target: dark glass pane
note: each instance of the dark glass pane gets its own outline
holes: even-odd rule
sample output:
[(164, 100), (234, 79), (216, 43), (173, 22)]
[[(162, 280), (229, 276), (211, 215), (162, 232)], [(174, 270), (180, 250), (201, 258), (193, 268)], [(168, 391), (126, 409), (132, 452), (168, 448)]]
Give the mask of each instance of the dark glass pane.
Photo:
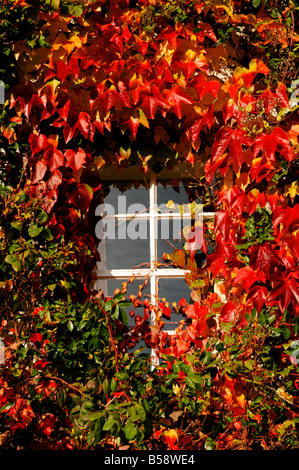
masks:
[[(144, 219), (136, 218), (132, 220), (119, 220), (121, 219), (107, 221), (107, 236), (104, 241), (106, 254), (106, 266), (103, 266), (103, 269), (129, 269), (135, 267), (140, 267), (145, 268), (149, 266), (150, 255), (149, 240), (149, 221)], [(113, 240), (113, 234), (115, 237)]]
[(164, 259), (162, 255), (167, 254), (171, 255), (175, 249), (182, 249), (186, 241), (183, 235), (185, 230), (189, 227), (191, 228), (191, 220), (182, 218), (178, 218), (172, 219), (163, 218), (163, 220), (158, 220), (157, 254), (158, 267), (162, 268), (169, 267), (173, 268), (174, 266), (170, 260)]
[[(134, 317), (129, 314), (135, 310), (135, 315), (143, 317), (144, 313), (144, 307), (142, 303), (145, 299), (150, 299), (150, 284), (149, 280), (145, 287), (145, 279), (135, 279), (132, 284), (127, 282), (127, 291), (125, 294), (125, 299), (130, 301), (129, 296), (133, 295), (137, 296), (139, 289), (139, 285), (143, 285), (142, 291), (142, 295), (141, 299), (138, 298), (141, 302), (141, 305), (134, 308), (132, 304), (128, 307), (123, 308), (127, 315), (128, 321), (128, 326), (135, 326), (135, 321)], [(116, 279), (110, 279), (106, 281), (108, 294), (109, 296), (113, 297), (116, 289), (122, 289), (122, 283), (126, 280)], [(131, 351), (131, 352), (144, 347), (142, 353), (150, 354), (150, 348), (147, 347), (141, 338), (139, 341)], [(147, 320), (150, 325), (150, 318)]]
[(139, 212), (143, 213), (148, 212), (149, 206), (149, 189), (143, 186), (134, 187), (131, 182), (131, 187), (128, 187), (128, 183), (123, 182), (119, 182), (115, 183), (107, 182), (105, 185), (105, 196), (104, 203), (112, 205), (116, 214), (129, 214)]
[(187, 204), (196, 200), (199, 204), (201, 201), (198, 197), (196, 187), (193, 182), (187, 181), (182, 181), (174, 180), (169, 182), (165, 181), (158, 182), (157, 187), (157, 202), (159, 206), (166, 203), (171, 200), (176, 204)]
[[(172, 279), (168, 278), (166, 279), (162, 278), (164, 279), (159, 279), (159, 291), (158, 293), (159, 299), (165, 298), (166, 302), (172, 303), (175, 302), (178, 304), (181, 299), (184, 298), (186, 299), (187, 303), (190, 301), (190, 297), (191, 291), (184, 278), (178, 278)], [(181, 315), (174, 312), (172, 312), (169, 320), (166, 316), (163, 320), (165, 324), (164, 329), (174, 330), (178, 327), (181, 320), (185, 318)]]
[[(128, 300), (130, 295), (137, 295), (139, 290), (139, 285), (143, 285), (142, 291), (142, 295), (141, 300), (150, 299), (150, 282), (148, 279), (147, 286), (144, 285), (146, 279), (139, 279), (135, 278), (132, 284), (128, 280), (122, 279), (108, 279), (107, 282), (108, 295), (113, 296), (116, 289), (121, 289), (123, 282), (127, 282), (127, 288), (125, 296)], [(127, 311), (129, 311), (133, 308), (128, 306)]]

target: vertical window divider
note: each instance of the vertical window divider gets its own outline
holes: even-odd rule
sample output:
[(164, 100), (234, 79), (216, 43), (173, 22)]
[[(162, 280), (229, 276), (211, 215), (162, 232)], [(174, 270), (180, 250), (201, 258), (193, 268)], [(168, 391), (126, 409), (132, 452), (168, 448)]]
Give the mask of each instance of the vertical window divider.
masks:
[[(150, 170), (150, 181), (149, 202), (150, 206), (149, 210), (150, 236), (150, 265), (151, 269), (150, 274), (150, 287), (151, 305), (157, 305), (157, 294), (158, 288), (157, 284), (158, 280), (156, 275), (157, 271), (156, 269), (157, 253), (157, 229), (158, 231), (157, 222), (157, 183), (156, 176), (153, 171)], [(152, 368), (157, 364), (157, 355), (156, 350), (152, 348), (151, 352), (152, 358)], [(155, 311), (151, 311), (151, 325), (155, 324)]]

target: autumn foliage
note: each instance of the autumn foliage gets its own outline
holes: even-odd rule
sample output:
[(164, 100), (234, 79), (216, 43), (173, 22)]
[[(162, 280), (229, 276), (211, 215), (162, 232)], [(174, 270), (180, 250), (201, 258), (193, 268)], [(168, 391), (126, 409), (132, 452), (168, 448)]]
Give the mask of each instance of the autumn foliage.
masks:
[[(295, 350), (299, 327), (299, 226), (297, 77), (299, 40), (296, 7), (292, 1), (258, 0), (165, 1), (161, 0), (20, 1), (6, 0), (1, 3), (1, 71), (6, 88), (6, 102), (1, 111), (0, 182), (0, 318), (6, 353), (5, 365), (0, 366), (0, 444), (3, 448), (64, 449), (284, 449), (298, 447), (299, 399), (299, 375)], [(168, 255), (177, 266), (190, 270), (185, 279), (190, 286), (191, 304), (185, 298), (173, 306), (166, 298), (153, 305), (142, 295), (143, 285), (136, 287), (136, 296), (126, 297), (127, 282), (120, 286), (112, 299), (94, 292), (94, 269), (98, 259), (95, 209), (102, 200), (101, 172), (112, 163), (120, 169), (134, 165), (143, 173), (173, 168), (181, 161), (191, 168), (204, 167), (204, 175), (197, 183), (203, 199), (216, 213), (214, 221), (206, 221), (200, 247), (207, 256), (199, 266), (192, 245)], [(149, 356), (130, 352), (143, 338), (148, 346), (158, 349), (160, 364), (151, 369)], [(173, 336), (163, 330), (164, 321), (174, 310), (182, 319)], [(135, 325), (129, 327), (124, 309), (130, 306)], [(156, 324), (150, 325), (149, 316), (155, 310)], [(207, 240), (213, 251), (207, 252)]]

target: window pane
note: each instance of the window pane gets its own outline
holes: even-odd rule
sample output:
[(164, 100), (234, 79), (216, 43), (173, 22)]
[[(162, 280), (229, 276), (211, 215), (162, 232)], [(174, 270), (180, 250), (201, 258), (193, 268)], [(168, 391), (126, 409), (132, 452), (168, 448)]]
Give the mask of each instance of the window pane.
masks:
[(144, 213), (148, 212), (149, 206), (149, 189), (143, 186), (134, 187), (131, 182), (131, 187), (127, 187), (130, 185), (127, 182), (120, 181), (116, 183), (109, 182), (105, 184), (105, 197), (104, 202), (113, 206), (115, 214), (129, 214), (139, 212)]
[(109, 220), (106, 222), (107, 232), (107, 236), (101, 243), (105, 244), (104, 248), (106, 253), (106, 262), (104, 267), (102, 262), (101, 264), (101, 269), (130, 269), (135, 267), (146, 268), (149, 266), (150, 255), (149, 238), (149, 220), (135, 218), (132, 220)]
[(201, 200), (199, 200), (196, 189), (193, 182), (187, 181), (180, 181), (174, 180), (170, 182), (165, 181), (163, 182), (158, 182), (157, 187), (157, 202), (159, 206), (167, 203), (170, 199), (176, 204), (187, 204), (195, 200), (199, 203), (201, 203)]
[[(158, 293), (159, 299), (165, 298), (166, 302), (172, 303), (175, 302), (178, 304), (181, 299), (185, 298), (188, 303), (190, 301), (190, 297), (191, 291), (184, 278), (168, 279), (159, 279), (159, 289)], [(185, 318), (185, 317), (172, 311), (170, 319), (163, 317), (163, 320), (165, 324), (164, 329), (172, 330), (176, 329), (179, 325), (180, 321)]]
[(191, 229), (190, 220), (181, 218), (171, 219), (163, 218), (163, 220), (158, 220), (157, 254), (158, 267), (162, 268), (169, 267), (173, 268), (174, 266), (170, 260), (163, 260), (163, 253), (171, 255), (175, 249), (182, 249), (186, 241), (183, 236), (183, 231), (190, 227), (190, 231)]
[[(146, 287), (144, 284), (146, 279), (141, 279), (135, 278), (133, 283), (127, 282), (127, 290), (125, 295), (128, 300), (130, 295), (137, 295), (139, 290), (139, 285), (143, 285), (142, 291), (142, 295), (141, 300), (150, 299), (150, 284), (149, 279)], [(116, 289), (122, 289), (122, 282), (126, 282), (129, 280), (121, 279), (108, 279), (107, 282), (108, 295), (113, 296)], [(126, 312), (132, 310), (132, 307), (127, 307)]]
[[(129, 300), (130, 295), (133, 295), (137, 296), (139, 289), (139, 285), (143, 285), (142, 291), (142, 296), (140, 300), (140, 306), (135, 307), (135, 316), (140, 315), (138, 316), (144, 317), (144, 307), (141, 303), (146, 299), (150, 299), (150, 284), (149, 280), (147, 286), (144, 285), (145, 279), (135, 279), (132, 284), (130, 283), (127, 284), (127, 291), (125, 295), (125, 299)], [(107, 286), (108, 295), (112, 297), (116, 289), (121, 289), (123, 281), (125, 280), (117, 279), (106, 280)], [(130, 312), (134, 311), (134, 305), (129, 305), (131, 306), (123, 308), (127, 315), (128, 319), (128, 326), (130, 327), (135, 326), (135, 321), (134, 317), (131, 317)], [(139, 338), (139, 340), (131, 351), (132, 352), (143, 347), (142, 353), (150, 354), (150, 348), (148, 348), (143, 340)], [(150, 325), (150, 318), (147, 320)]]

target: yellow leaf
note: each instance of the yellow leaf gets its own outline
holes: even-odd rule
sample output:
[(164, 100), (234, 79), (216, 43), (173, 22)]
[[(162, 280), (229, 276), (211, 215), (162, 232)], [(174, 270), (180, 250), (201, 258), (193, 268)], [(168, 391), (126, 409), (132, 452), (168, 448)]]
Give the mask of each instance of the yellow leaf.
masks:
[(290, 186), (287, 186), (284, 192), (284, 196), (285, 196), (289, 195), (291, 199), (292, 203), (293, 202), (297, 194), (299, 194), (298, 181), (294, 181)]
[(218, 9), (224, 9), (229, 16), (231, 17), (233, 16), (233, 12), (228, 6), (224, 5), (216, 5), (214, 6)]
[(289, 129), (288, 134), (287, 132), (289, 138), (293, 145), (297, 145), (298, 143), (299, 128), (299, 124), (294, 124), (296, 125), (292, 125), (290, 131)]
[(177, 265), (182, 268), (186, 267), (185, 266), (186, 261), (185, 254), (184, 250), (180, 249), (175, 249), (171, 256), (173, 262)]
[(240, 394), (242, 395), (237, 396), (237, 401), (239, 406), (244, 409), (246, 406), (246, 400), (244, 394)]
[(169, 200), (166, 204), (167, 207), (171, 209), (175, 209), (176, 207), (176, 206), (172, 200)]
[(139, 109), (139, 121), (144, 127), (148, 128), (150, 127), (147, 119), (144, 112), (140, 107)]

